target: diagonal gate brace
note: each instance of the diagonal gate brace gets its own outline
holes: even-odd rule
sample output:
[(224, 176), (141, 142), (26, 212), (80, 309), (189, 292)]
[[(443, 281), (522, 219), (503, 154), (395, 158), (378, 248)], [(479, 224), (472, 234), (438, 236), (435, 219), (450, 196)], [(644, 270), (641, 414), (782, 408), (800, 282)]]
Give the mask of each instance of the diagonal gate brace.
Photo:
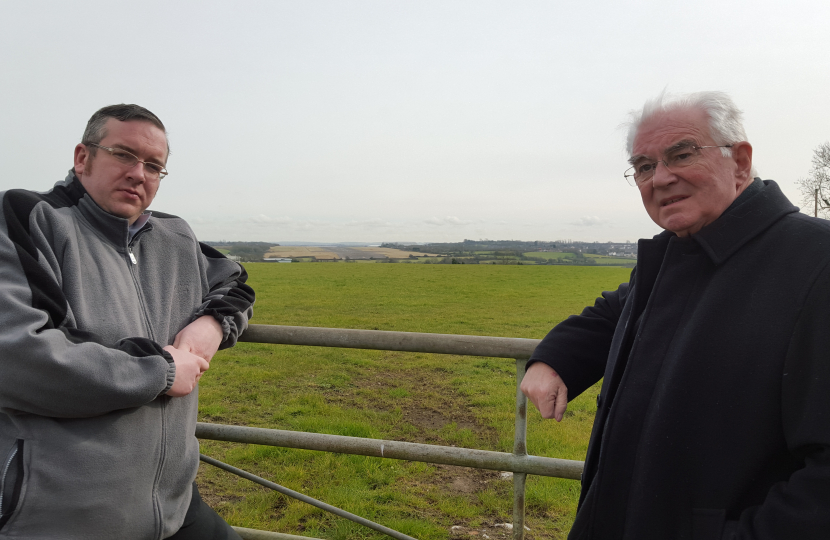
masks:
[(350, 520), (387, 535), (398, 540), (418, 540), (414, 538), (326, 503), (267, 480), (248, 472), (219, 461), (204, 455), (200, 453), (200, 460), (204, 462), (247, 479), (283, 494), (309, 504), (326, 511)]

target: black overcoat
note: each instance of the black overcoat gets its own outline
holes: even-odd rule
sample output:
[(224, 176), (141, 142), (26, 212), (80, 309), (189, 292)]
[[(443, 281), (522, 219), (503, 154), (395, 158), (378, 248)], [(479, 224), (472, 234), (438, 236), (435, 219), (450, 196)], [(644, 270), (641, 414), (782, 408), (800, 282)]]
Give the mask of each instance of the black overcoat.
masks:
[(584, 472), (580, 506), (569, 538), (605, 540), (806, 539), (830, 539), (830, 222), (799, 214), (774, 182), (755, 180), (720, 218), (691, 237), (680, 238), (669, 232), (639, 242), (638, 263), (628, 284), (606, 293), (591, 307), (557, 325), (540, 344), (530, 361), (541, 361), (553, 367), (566, 383), (570, 400), (604, 377)]

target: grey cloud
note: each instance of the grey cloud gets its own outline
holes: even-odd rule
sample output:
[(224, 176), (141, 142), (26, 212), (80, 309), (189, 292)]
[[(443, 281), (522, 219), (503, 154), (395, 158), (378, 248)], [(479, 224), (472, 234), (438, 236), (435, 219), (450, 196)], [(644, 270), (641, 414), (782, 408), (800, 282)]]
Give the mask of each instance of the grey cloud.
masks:
[(282, 225), (291, 223), (293, 220), (287, 217), (277, 218), (273, 218), (269, 216), (262, 214), (258, 214), (258, 215), (242, 218), (242, 222), (258, 224), (278, 224)]
[(585, 227), (606, 226), (610, 224), (609, 220), (601, 218), (597, 216), (583, 216), (570, 224), (579, 227)]
[(354, 221), (346, 223), (345, 226), (350, 227), (358, 227), (374, 229), (381, 228), (395, 228), (399, 226), (387, 221), (377, 218), (368, 220)]
[(455, 216), (448, 216), (443, 218), (433, 217), (424, 221), (424, 223), (431, 225), (438, 226), (461, 226), (468, 225), (473, 223), (473, 221), (463, 220)]

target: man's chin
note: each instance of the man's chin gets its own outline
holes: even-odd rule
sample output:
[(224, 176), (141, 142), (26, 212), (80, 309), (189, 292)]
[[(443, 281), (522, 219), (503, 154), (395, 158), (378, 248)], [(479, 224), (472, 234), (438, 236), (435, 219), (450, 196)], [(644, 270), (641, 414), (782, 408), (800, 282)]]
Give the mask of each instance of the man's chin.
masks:
[(143, 209), (139, 207), (131, 207), (127, 206), (119, 205), (119, 207), (106, 210), (112, 215), (123, 219), (127, 219), (131, 223), (135, 221), (143, 212)]
[(679, 236), (684, 236), (688, 234), (688, 230), (694, 225), (693, 221), (684, 215), (678, 213), (665, 217), (661, 216), (661, 219), (656, 223), (662, 228), (675, 233)]

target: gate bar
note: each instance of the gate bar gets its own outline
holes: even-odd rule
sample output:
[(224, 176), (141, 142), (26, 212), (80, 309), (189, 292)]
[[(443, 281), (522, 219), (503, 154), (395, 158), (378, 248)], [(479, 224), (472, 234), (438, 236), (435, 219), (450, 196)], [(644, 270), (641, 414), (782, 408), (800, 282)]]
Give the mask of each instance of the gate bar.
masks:
[(540, 341), (536, 339), (462, 335), (368, 330), (251, 324), (239, 337), (238, 341), (243, 342), (367, 349), (494, 357), (528, 359)]
[(579, 480), (584, 465), (581, 461), (525, 455), (519, 456), (510, 453), (375, 439), (241, 426), (198, 422), (196, 428), (196, 438), (312, 450), (442, 464), (532, 474)]
[(317, 538), (287, 534), (233, 526), (232, 528), (238, 533), (243, 540), (323, 540)]
[(200, 453), (200, 460), (207, 463), (274, 490), (285, 495), (309, 504), (321, 509), (365, 526), (399, 540), (418, 540), (414, 538), (356, 515), (318, 500), (262, 478), (251, 473), (224, 463), (204, 455)]

